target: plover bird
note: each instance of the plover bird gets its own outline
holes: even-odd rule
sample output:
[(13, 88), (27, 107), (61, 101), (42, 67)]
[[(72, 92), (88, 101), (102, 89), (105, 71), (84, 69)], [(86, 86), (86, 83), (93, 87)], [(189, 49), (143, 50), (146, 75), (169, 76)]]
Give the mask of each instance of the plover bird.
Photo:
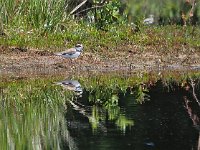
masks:
[(148, 25), (150, 25), (154, 23), (154, 15), (149, 15), (149, 18), (144, 19), (143, 24)]
[(83, 90), (80, 83), (76, 80), (65, 80), (63, 81), (55, 82), (56, 85), (60, 85), (61, 86), (65, 89), (68, 90), (73, 91), (79, 95), (81, 95), (83, 92)]
[(64, 57), (65, 58), (72, 58), (70, 59), (78, 58), (81, 53), (83, 50), (83, 45), (82, 44), (78, 44), (73, 48), (71, 48), (61, 52), (55, 53), (55, 55)]

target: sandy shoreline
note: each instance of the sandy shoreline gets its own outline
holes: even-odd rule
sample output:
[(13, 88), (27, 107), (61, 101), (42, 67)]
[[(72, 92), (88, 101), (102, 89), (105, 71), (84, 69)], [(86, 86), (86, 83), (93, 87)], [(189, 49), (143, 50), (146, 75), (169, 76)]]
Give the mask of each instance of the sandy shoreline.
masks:
[(171, 53), (167, 54), (163, 54), (158, 52), (150, 51), (146, 52), (138, 52), (134, 50), (126, 51), (109, 52), (109, 55), (105, 56), (99, 52), (100, 53), (93, 53), (85, 52), (77, 59), (72, 62), (70, 60), (60, 57), (56, 56), (51, 52), (44, 50), (29, 49), (25, 51), (21, 51), (20, 49), (12, 48), (0, 48), (0, 76), (22, 76), (45, 75), (68, 74), (68, 73), (94, 71), (105, 72), (120, 71), (124, 72), (145, 71), (160, 70), (158, 71), (167, 70), (200, 70), (200, 53), (191, 53), (193, 54), (187, 52), (178, 54)]

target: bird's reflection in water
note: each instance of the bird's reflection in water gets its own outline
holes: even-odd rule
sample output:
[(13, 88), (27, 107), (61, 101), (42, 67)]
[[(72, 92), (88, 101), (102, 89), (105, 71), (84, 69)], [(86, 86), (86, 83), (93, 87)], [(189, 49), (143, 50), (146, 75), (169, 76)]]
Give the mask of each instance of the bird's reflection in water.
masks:
[(65, 80), (63, 81), (55, 82), (56, 85), (59, 85), (63, 87), (63, 88), (67, 90), (74, 91), (77, 95), (81, 96), (83, 92), (83, 90), (80, 83), (76, 80)]

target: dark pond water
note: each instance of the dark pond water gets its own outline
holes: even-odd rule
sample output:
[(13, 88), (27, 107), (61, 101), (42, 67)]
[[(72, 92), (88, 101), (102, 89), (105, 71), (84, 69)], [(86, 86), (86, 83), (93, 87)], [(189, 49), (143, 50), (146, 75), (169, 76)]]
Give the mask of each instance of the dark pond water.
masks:
[[(82, 97), (77, 97), (73, 104), (69, 104), (69, 109), (66, 114), (66, 118), (68, 123), (68, 128), (75, 143), (75, 149), (92, 150), (123, 150), (121, 149), (140, 150), (188, 150), (199, 149), (199, 137), (199, 118), (200, 110), (191, 93), (186, 90), (182, 89), (177, 86), (173, 86), (173, 89), (163, 88), (161, 82), (159, 81), (145, 94), (148, 95), (148, 100), (143, 104), (137, 104), (129, 89), (127, 89), (126, 93), (116, 93), (117, 102), (108, 107), (97, 105), (89, 100), (90, 92), (83, 90)], [(195, 92), (199, 92), (199, 90)]]

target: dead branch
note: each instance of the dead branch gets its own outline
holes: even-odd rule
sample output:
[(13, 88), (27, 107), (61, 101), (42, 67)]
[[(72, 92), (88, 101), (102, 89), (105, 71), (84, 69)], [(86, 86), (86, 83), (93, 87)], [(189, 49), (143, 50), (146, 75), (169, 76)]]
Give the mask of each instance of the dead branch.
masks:
[(191, 82), (192, 89), (192, 93), (194, 98), (200, 107), (200, 102), (198, 98), (197, 97), (197, 96), (195, 92), (195, 84), (191, 77), (189, 77)]

